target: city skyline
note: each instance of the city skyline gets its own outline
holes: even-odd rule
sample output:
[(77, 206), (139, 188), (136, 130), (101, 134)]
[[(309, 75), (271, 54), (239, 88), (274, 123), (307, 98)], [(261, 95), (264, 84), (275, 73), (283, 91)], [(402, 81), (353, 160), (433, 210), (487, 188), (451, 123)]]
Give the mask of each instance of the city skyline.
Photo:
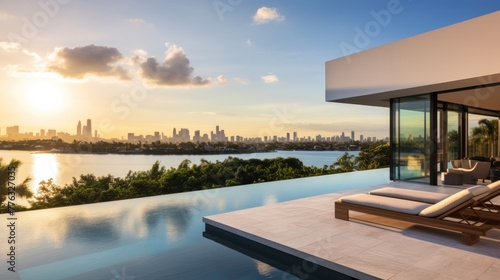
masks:
[(94, 134), (91, 133), (92, 123), (92, 119), (86, 119), (86, 125), (82, 125), (81, 120), (78, 121), (74, 134), (56, 129), (38, 129), (39, 132), (29, 131), (21, 131), (20, 126), (15, 126), (7, 127), (4, 135), (0, 128), (0, 140), (15, 140), (60, 139), (69, 142), (74, 140), (83, 141), (118, 141), (135, 142), (139, 141), (152, 142), (156, 141), (169, 142), (220, 142), (348, 142), (353, 141), (368, 142), (380, 140), (388, 140), (387, 136), (382, 138), (361, 134), (355, 139), (356, 132), (354, 130), (347, 133), (343, 132), (337, 135), (333, 133), (326, 135), (301, 135), (297, 131), (287, 132), (283, 135), (258, 135), (247, 137), (235, 134), (230, 134), (226, 135), (226, 131), (218, 125), (215, 126), (215, 133), (213, 129), (209, 133), (202, 133), (200, 129), (196, 129), (191, 137), (191, 130), (187, 128), (180, 128), (178, 133), (176, 127), (173, 128), (171, 134), (156, 130), (151, 134), (137, 134), (134, 132), (128, 132), (127, 135), (117, 138), (105, 138), (98, 134), (98, 130), (94, 130)]
[(110, 1), (26, 0), (22, 5), (15, 1), (3, 1), (0, 5), (0, 80), (2, 87), (0, 94), (0, 128), (20, 126), (22, 131), (36, 131), (43, 127), (74, 133), (74, 125), (66, 121), (86, 116), (93, 121), (89, 132), (85, 118), (81, 120), (81, 133), (97, 135), (107, 139), (126, 137), (129, 132), (146, 135), (163, 128), (175, 127), (208, 132), (217, 124), (234, 134), (249, 137), (269, 135), (284, 135), (295, 132), (305, 135), (336, 135), (354, 130), (373, 137), (384, 138), (389, 134), (389, 109), (325, 102), (324, 66), (326, 61), (402, 39), (492, 12), (500, 9), (499, 2), (442, 1), (430, 4), (419, 1), (401, 0), (347, 2), (343, 1), (290, 2), (282, 0), (268, 1), (149, 1), (147, 5), (136, 1)]

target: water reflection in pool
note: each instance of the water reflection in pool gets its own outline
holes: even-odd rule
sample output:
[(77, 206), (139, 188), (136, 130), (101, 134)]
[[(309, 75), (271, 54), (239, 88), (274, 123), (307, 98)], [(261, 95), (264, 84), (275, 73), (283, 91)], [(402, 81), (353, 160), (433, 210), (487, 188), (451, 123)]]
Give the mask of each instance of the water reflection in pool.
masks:
[[(202, 237), (204, 229), (203, 216), (317, 195), (388, 182), (388, 169), (368, 171), (315, 177), (178, 194), (68, 207), (17, 213), (18, 233), (18, 240), (17, 254), (19, 262), (18, 272), (21, 279), (99, 279), (108, 280), (119, 275), (133, 276), (138, 279), (283, 279), (283, 271)], [(0, 279), (10, 279), (11, 274), (3, 268), (0, 272)], [(0, 235), (7, 236), (3, 226)], [(0, 215), (0, 219), (6, 219), (7, 215)]]

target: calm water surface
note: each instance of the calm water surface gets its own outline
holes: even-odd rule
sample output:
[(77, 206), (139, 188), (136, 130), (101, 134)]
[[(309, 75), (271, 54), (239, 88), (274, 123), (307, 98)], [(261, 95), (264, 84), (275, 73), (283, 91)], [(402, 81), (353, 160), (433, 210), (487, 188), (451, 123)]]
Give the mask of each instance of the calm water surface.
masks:
[[(330, 175), (193, 192), (77, 206), (16, 213), (16, 273), (9, 272), (5, 260), (0, 266), (0, 279), (50, 279), (123, 279), (229, 279), (298, 279), (286, 273), (292, 268), (277, 268), (221, 245), (202, 236), (204, 229), (203, 216), (276, 203), (300, 198), (353, 189), (389, 182), (388, 169)], [(8, 234), (6, 226), (0, 226), (2, 254), (7, 254), (6, 238)], [(2, 213), (0, 220), (5, 224), (10, 216)]]

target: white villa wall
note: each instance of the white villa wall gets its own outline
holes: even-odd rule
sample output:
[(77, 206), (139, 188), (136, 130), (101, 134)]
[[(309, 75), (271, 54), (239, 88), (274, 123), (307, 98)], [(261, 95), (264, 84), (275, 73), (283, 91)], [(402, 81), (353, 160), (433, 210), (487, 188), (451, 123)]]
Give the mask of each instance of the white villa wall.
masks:
[(366, 105), (387, 106), (389, 98), (419, 94), (479, 85), (492, 82), (500, 82), (500, 11), (385, 45), (326, 62), (326, 101), (341, 102)]

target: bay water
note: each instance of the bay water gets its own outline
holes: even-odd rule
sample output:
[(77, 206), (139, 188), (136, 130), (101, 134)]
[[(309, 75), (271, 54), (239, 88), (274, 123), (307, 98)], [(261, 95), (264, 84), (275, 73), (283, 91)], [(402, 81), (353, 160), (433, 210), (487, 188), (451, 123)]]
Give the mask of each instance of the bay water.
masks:
[[(16, 176), (18, 183), (28, 176), (32, 178), (30, 185), (35, 193), (40, 182), (52, 178), (54, 183), (61, 186), (72, 182), (72, 178), (78, 178), (83, 174), (93, 174), (97, 176), (102, 176), (110, 174), (117, 177), (125, 177), (129, 171), (140, 171), (149, 170), (156, 161), (159, 161), (161, 166), (165, 166), (168, 169), (172, 167), (176, 168), (184, 159), (190, 160), (192, 164), (199, 164), (203, 158), (211, 162), (222, 161), (230, 156), (245, 159), (255, 158), (256, 159), (266, 159), (280, 157), (294, 157), (299, 159), (307, 166), (313, 166), (320, 167), (333, 164), (337, 159), (346, 152), (340, 151), (280, 151), (260, 153), (236, 154), (201, 155), (130, 155), (108, 154), (73, 154), (41, 153), (26, 151), (0, 150), (0, 157), (6, 165), (13, 158), (21, 161), (22, 165), (16, 172)], [(357, 155), (359, 151), (349, 151), (348, 154)]]

